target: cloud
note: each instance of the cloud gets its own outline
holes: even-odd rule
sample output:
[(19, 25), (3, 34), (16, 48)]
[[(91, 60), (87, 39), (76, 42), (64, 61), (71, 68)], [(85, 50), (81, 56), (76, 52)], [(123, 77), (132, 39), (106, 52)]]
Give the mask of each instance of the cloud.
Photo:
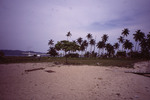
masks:
[[(85, 38), (86, 34), (90, 32), (91, 33), (98, 36), (106, 33), (115, 38), (120, 35), (120, 33), (124, 28), (128, 28), (133, 31), (140, 29), (147, 33), (149, 30), (150, 25), (149, 21), (150, 15), (150, 10), (149, 6), (150, 2), (149, 0), (95, 0), (12, 0), (1, 0), (0, 3), (0, 32), (0, 36), (3, 37), (0, 41), (0, 46), (1, 45), (0, 49), (19, 49), (23, 50), (29, 48), (36, 51), (47, 51), (48, 47), (47, 43), (49, 39), (53, 39), (56, 42), (66, 38), (65, 34), (66, 35), (68, 31), (72, 31), (72, 39), (76, 39), (79, 37)], [(114, 40), (110, 41), (111, 42)]]

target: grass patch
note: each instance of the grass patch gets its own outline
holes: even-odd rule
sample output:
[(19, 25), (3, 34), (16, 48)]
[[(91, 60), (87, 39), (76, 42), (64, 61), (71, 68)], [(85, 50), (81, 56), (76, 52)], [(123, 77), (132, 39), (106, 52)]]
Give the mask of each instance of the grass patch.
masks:
[[(125, 67), (132, 68), (134, 64), (135, 63), (141, 61), (145, 61), (140, 59), (120, 58), (122, 59), (116, 58), (101, 59), (99, 58), (68, 58), (68, 64), (75, 65), (89, 65), (104, 66), (112, 66)], [(13, 63), (29, 63), (44, 62), (54, 62), (60, 64), (64, 64), (65, 62), (65, 58), (61, 57), (62, 58), (58, 57), (42, 57), (39, 59), (40, 58), (24, 57), (6, 57), (2, 60), (0, 60), (1, 65), (2, 63), (6, 64)]]
[(135, 59), (100, 59), (96, 58), (94, 59), (90, 59), (84, 58), (86, 59), (82, 58), (77, 58), (79, 59), (71, 59), (67, 62), (71, 63), (75, 63), (76, 65), (76, 63), (80, 65), (89, 65), (104, 66), (112, 66), (125, 67), (132, 68), (134, 65), (134, 63), (142, 61), (143, 60)]

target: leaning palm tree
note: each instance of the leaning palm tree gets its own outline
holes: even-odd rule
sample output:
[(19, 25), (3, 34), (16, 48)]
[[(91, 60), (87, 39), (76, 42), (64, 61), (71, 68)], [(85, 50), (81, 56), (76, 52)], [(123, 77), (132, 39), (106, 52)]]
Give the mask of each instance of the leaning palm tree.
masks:
[(70, 38), (72, 35), (70, 31), (66, 34), (67, 37), (67, 41), (69, 36)]
[(127, 36), (126, 37), (128, 36), (130, 31), (128, 30), (130, 29), (126, 28), (124, 30), (123, 29), (121, 34), (123, 35), (123, 37)]
[(121, 35), (118, 39), (119, 43), (123, 44), (122, 45), (122, 50), (123, 52), (123, 47), (124, 39)]
[(48, 43), (48, 44), (50, 47), (51, 48), (54, 44), (54, 42), (51, 38)]

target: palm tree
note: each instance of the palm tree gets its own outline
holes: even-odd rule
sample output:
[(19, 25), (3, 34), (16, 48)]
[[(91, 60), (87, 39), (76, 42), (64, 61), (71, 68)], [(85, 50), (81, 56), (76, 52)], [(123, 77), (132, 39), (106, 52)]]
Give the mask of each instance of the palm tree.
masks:
[[(118, 44), (120, 43), (116, 43), (113, 45), (115, 50), (117, 50), (118, 50), (120, 45)], [(117, 52), (118, 51), (116, 51), (116, 52)]]
[(84, 46), (87, 51), (88, 43), (85, 39), (82, 43)]
[(150, 39), (150, 31), (148, 35), (147, 33), (147, 38)]
[(130, 50), (132, 50), (133, 46), (132, 42), (131, 42), (128, 40), (126, 40), (123, 45), (124, 48)]
[(87, 36), (86, 36), (89, 41), (92, 39), (92, 34), (90, 33), (88, 33)]
[(109, 43), (107, 43), (106, 46), (105, 50), (106, 48), (107, 51), (107, 55), (109, 51), (110, 54), (110, 52), (111, 44)]
[(81, 47), (81, 45), (83, 41), (83, 40), (80, 36), (77, 40), (78, 43)]
[(93, 37), (91, 33), (88, 33), (86, 37), (87, 37), (88, 42), (90, 45), (90, 41), (92, 38)]
[[(101, 40), (105, 43), (103, 44), (106, 45), (106, 41), (108, 41), (108, 37), (110, 37), (106, 34), (104, 34), (101, 38), (103, 39)], [(104, 54), (104, 49), (105, 47), (104, 45), (103, 52)]]
[(102, 40), (105, 44), (106, 42), (107, 41), (109, 36), (106, 34), (105, 33), (102, 37)]
[[(96, 46), (97, 46), (97, 47), (99, 50), (98, 54), (99, 53), (100, 56), (100, 49), (103, 49), (105, 47), (105, 43), (103, 41), (99, 41)], [(102, 51), (102, 53), (103, 53), (103, 52)]]
[(80, 45), (80, 49), (82, 52), (81, 53), (81, 57), (83, 54), (83, 50), (84, 52), (85, 51), (85, 47), (86, 48), (84, 44), (83, 43)]
[(92, 53), (92, 46), (96, 45), (95, 44), (95, 40), (93, 39), (90, 40), (91, 50), (90, 50)]
[(48, 44), (50, 47), (51, 48), (54, 44), (54, 42), (51, 38), (48, 43)]
[[(147, 33), (147, 37), (144, 38), (140, 43), (142, 56), (144, 58), (150, 58), (150, 31), (148, 35)], [(150, 64), (149, 63), (149, 65), (150, 65)]]
[(123, 52), (123, 47), (124, 39), (121, 35), (118, 39), (119, 43), (123, 44), (122, 45), (122, 50)]
[(124, 30), (123, 29), (121, 34), (123, 35), (123, 37), (127, 36), (126, 37), (128, 36), (130, 31), (128, 30), (130, 29), (126, 28)]
[(147, 39), (149, 51), (150, 51), (150, 31), (148, 35), (147, 33)]
[[(136, 52), (136, 48), (139, 41), (140, 42), (144, 39), (145, 35), (142, 31), (141, 33), (141, 30), (137, 30), (135, 34), (132, 35), (135, 37), (133, 37), (136, 42), (135, 46), (135, 50)], [(139, 49), (139, 46), (138, 47)], [(137, 49), (137, 51), (138, 51), (138, 50)]]
[(109, 43), (107, 43), (106, 46), (107, 53), (109, 56), (110, 57), (114, 55), (114, 47)]
[[(150, 41), (148, 44), (148, 39), (143, 39), (140, 43), (142, 53), (144, 50), (144, 52), (148, 50), (147, 49), (149, 45)], [(147, 52), (147, 54), (148, 54), (148, 53)]]
[(72, 35), (70, 31), (66, 34), (67, 37), (67, 41), (69, 36), (70, 38)]
[(112, 46), (114, 46), (114, 49), (118, 49), (119, 47), (119, 43), (116, 43)]

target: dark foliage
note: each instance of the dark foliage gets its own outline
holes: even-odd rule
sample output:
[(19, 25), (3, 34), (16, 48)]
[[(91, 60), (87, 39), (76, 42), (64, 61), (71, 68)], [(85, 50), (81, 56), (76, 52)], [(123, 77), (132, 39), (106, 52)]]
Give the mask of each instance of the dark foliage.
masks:
[(0, 51), (0, 57), (4, 57), (5, 55), (3, 51)]
[(58, 54), (55, 48), (54, 47), (50, 47), (48, 54), (50, 54), (50, 56), (54, 57), (58, 55)]
[(118, 51), (116, 55), (118, 58), (122, 58), (126, 57), (126, 51)]
[(74, 58), (78, 58), (79, 56), (79, 54), (77, 53), (72, 53), (65, 55), (68, 57)]
[(90, 58), (90, 52), (86, 52), (84, 55), (84, 57), (88, 58), (89, 56)]
[(4, 57), (5, 55), (3, 51), (0, 51), (0, 62), (4, 62), (5, 58)]

